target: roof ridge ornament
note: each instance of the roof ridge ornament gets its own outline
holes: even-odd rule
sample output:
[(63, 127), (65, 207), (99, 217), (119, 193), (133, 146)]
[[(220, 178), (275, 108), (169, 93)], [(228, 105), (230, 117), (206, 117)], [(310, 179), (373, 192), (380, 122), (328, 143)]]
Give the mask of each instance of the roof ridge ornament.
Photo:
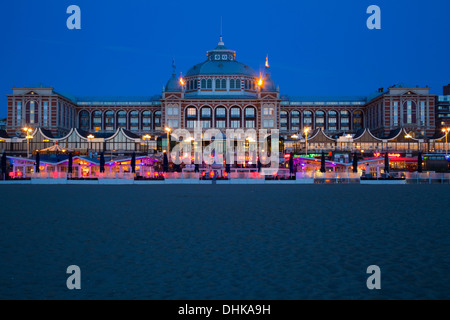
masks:
[(218, 44), (220, 46), (224, 46), (223, 37), (223, 21), (221, 16), (220, 21), (220, 40)]

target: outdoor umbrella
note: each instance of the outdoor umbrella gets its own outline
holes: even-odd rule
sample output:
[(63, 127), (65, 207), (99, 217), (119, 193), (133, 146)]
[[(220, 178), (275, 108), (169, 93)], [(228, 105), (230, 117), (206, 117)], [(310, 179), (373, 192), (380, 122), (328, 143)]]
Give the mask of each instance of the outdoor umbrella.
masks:
[(7, 163), (6, 153), (4, 152), (1, 159), (1, 167), (2, 175), (3, 179), (6, 179), (6, 168), (7, 164), (6, 161)]
[(356, 153), (353, 156), (353, 172), (356, 173), (358, 172), (358, 159)]
[(389, 173), (390, 169), (389, 168), (389, 157), (388, 152), (386, 152), (385, 157), (385, 167), (384, 169), (385, 173)]
[(294, 155), (295, 154), (291, 153), (290, 152), (289, 165), (290, 174), (293, 174), (294, 172)]
[(71, 174), (73, 173), (73, 157), (72, 153), (69, 153), (68, 166), (68, 173)]
[(136, 156), (135, 152), (133, 152), (131, 160), (131, 165), (132, 173), (135, 173), (136, 161)]
[(36, 152), (36, 161), (35, 159), (36, 165), (35, 172), (38, 173), (41, 171), (39, 170), (40, 164), (40, 156), (39, 152)]
[(325, 169), (326, 164), (325, 160), (325, 156), (324, 152), (322, 152), (321, 159), (321, 165), (320, 172), (325, 173), (326, 171), (326, 167)]
[(105, 171), (105, 159), (103, 151), (100, 156), (100, 173), (104, 173)]
[(169, 170), (169, 163), (167, 153), (164, 153), (163, 164), (163, 172), (168, 172)]
[(423, 153), (419, 152), (418, 157), (418, 172), (421, 173), (423, 172), (423, 165), (422, 154)]

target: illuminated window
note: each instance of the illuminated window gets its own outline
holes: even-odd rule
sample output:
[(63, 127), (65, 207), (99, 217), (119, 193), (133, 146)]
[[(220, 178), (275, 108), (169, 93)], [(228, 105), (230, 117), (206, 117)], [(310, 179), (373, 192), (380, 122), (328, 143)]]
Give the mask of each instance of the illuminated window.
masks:
[(16, 104), (16, 124), (17, 126), (21, 126), (22, 110), (22, 103), (21, 101), (17, 101)]
[(420, 106), (420, 124), (421, 126), (425, 126), (426, 115), (425, 106), (425, 101), (421, 101)]
[(43, 104), (43, 125), (45, 126), (49, 126), (49, 105), (48, 101), (44, 101)]
[(393, 120), (394, 126), (398, 126), (399, 124), (399, 117), (398, 102), (394, 102), (393, 109), (393, 118), (394, 118)]
[(117, 128), (123, 127), (121, 128), (127, 128), (127, 115), (125, 111), (119, 111), (117, 117)]

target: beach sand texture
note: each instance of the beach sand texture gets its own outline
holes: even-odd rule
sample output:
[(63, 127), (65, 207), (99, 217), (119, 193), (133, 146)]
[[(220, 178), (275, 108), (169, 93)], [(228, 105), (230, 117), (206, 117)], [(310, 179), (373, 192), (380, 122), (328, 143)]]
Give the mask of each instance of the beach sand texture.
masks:
[[(357, 185), (261, 185), (218, 185), (98, 186), (2, 185), (0, 189), (0, 299), (446, 299), (450, 298), (450, 185), (365, 186)], [(379, 265), (382, 273), (382, 290), (368, 291), (366, 268), (371, 265)], [(66, 267), (77, 264), (81, 269), (81, 290), (69, 291), (66, 286)]]

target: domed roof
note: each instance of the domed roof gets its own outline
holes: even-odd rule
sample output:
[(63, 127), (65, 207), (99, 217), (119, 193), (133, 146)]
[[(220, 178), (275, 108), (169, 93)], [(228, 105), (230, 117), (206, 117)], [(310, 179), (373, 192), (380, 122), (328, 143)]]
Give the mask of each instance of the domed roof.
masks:
[(210, 75), (242, 75), (252, 77), (257, 77), (257, 73), (250, 67), (242, 63), (235, 61), (222, 61), (209, 60), (202, 63), (196, 65), (189, 69), (185, 76)]
[(186, 74), (187, 77), (193, 76), (204, 75), (240, 75), (252, 77), (257, 77), (257, 73), (249, 66), (239, 62), (235, 60), (236, 53), (232, 50), (227, 49), (224, 44), (221, 37), (220, 41), (217, 46), (214, 50), (208, 51), (207, 56), (207, 60), (190, 68)]
[(276, 86), (274, 82), (271, 78), (269, 74), (268, 73), (265, 79), (264, 78), (263, 88), (262, 86), (262, 91), (271, 92), (276, 92), (277, 90)]
[(165, 87), (165, 91), (168, 92), (180, 92), (183, 90), (179, 81), (176, 77), (174, 73), (171, 78), (168, 81)]

